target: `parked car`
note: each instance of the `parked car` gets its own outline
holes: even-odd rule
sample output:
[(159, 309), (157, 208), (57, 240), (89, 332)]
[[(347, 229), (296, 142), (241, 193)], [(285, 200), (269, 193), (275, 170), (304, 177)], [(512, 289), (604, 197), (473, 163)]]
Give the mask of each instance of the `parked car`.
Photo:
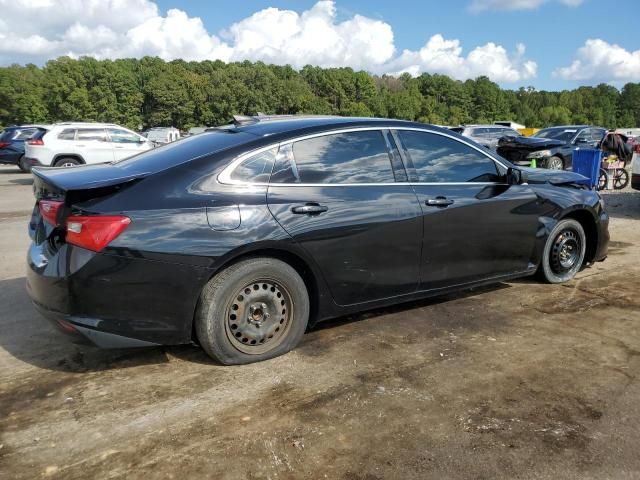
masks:
[(556, 170), (571, 169), (572, 165), (573, 151), (582, 148), (594, 148), (602, 141), (607, 130), (603, 128), (584, 125), (564, 126), (546, 128), (539, 131), (530, 137), (519, 136), (515, 137), (503, 137), (498, 143), (497, 153), (516, 165), (531, 166), (534, 159), (536, 166)]
[(154, 144), (158, 146), (173, 142), (181, 138), (180, 132), (177, 128), (171, 127), (155, 127), (148, 130), (147, 133), (146, 138)]
[(634, 146), (634, 152), (632, 158), (632, 167), (631, 185), (633, 189), (640, 190), (640, 143)]
[(41, 129), (31, 138), (25, 142), (25, 162), (32, 166), (60, 166), (67, 167), (85, 164), (104, 163), (123, 159), (150, 149), (153, 145), (139, 134), (120, 126), (113, 124), (85, 123), (60, 123)]
[(495, 150), (498, 144), (499, 139), (505, 136), (512, 136), (516, 137), (521, 135), (517, 131), (511, 128), (499, 125), (468, 125), (464, 126), (451, 128), (451, 130), (464, 136), (472, 139), (478, 143), (492, 150)]
[(30, 166), (25, 159), (25, 141), (30, 139), (40, 130), (46, 128), (38, 125), (24, 125), (22, 126), (16, 126), (6, 127), (0, 134), (0, 164), (6, 164), (15, 165), (19, 167), (22, 172), (30, 172)]
[(35, 208), (28, 228), (32, 241), (28, 256), (27, 288), (35, 306), (64, 331), (106, 348), (199, 342), (208, 354), (225, 364), (249, 363), (280, 355), (296, 347), (309, 323), (369, 309), (534, 274), (553, 284), (571, 280), (582, 265), (606, 258), (609, 221), (599, 194), (579, 185), (585, 178), (575, 173), (517, 168), (473, 141), (449, 131), (420, 123), (381, 119), (303, 117), (242, 122), (188, 138), (123, 161), (74, 169), (34, 169)]

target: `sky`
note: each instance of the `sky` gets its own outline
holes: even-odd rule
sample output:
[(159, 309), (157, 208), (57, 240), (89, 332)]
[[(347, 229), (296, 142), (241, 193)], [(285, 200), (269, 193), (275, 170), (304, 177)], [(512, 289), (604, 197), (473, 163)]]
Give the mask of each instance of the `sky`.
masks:
[(606, 2), (591, 0), (295, 0), (63, 0), (0, 0), (0, 65), (33, 63), (42, 65), (49, 59), (64, 55), (75, 57), (87, 55), (102, 59), (155, 55), (166, 59), (242, 61), (248, 60), (291, 65), (298, 69), (307, 64), (329, 67), (346, 66), (376, 74), (441, 73), (461, 80), (486, 75), (505, 88), (532, 87), (541, 90), (560, 90), (605, 82), (619, 87), (628, 82), (640, 82), (640, 37), (634, 34), (634, 18), (640, 18), (640, 2), (633, 0)]

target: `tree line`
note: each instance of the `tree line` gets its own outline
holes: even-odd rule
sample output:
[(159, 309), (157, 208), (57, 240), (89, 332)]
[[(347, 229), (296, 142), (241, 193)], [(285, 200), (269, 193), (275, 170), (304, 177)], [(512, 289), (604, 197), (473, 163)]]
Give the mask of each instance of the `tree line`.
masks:
[(443, 125), (490, 123), (496, 120), (512, 120), (530, 127), (541, 127), (564, 124), (593, 124), (610, 128), (640, 126), (640, 83), (627, 83), (621, 90), (606, 84), (561, 91), (538, 91), (532, 87), (515, 90), (503, 89), (485, 76), (461, 82), (439, 74), (423, 74), (415, 78), (405, 74), (399, 77), (374, 75), (349, 68), (324, 68), (308, 66), (299, 71), (289, 66), (267, 65), (261, 62), (226, 63), (219, 61), (186, 62), (181, 60), (166, 62), (156, 56), (139, 59), (99, 60), (88, 57), (77, 59), (61, 57), (40, 67), (32, 64), (0, 67), (0, 125), (65, 121), (88, 121), (113, 122), (135, 129), (157, 126), (173, 126), (183, 129), (224, 124), (235, 114), (294, 114), (298, 113), (390, 117)]

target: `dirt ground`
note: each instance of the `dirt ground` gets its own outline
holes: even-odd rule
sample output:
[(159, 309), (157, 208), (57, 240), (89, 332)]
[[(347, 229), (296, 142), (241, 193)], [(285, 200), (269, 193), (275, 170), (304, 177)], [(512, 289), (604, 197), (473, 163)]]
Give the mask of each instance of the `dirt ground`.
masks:
[(2, 245), (0, 252), (0, 478), (100, 478), (343, 479), (510, 478), (617, 479), (640, 477), (640, 191), (607, 194), (612, 240), (609, 259), (581, 272), (577, 280), (562, 286), (543, 285), (528, 279), (333, 321), (307, 334), (296, 351), (268, 362), (240, 367), (223, 367), (213, 364), (200, 349), (192, 346), (122, 351), (103, 351), (71, 344), (34, 311), (25, 292), (26, 221), (33, 204), (30, 177), (9, 168), (0, 168), (0, 218)]

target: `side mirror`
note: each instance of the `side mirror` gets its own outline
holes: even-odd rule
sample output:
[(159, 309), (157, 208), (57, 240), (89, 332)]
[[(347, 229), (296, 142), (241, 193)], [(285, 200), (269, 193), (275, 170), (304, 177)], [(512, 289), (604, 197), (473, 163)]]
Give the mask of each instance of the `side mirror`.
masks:
[(523, 171), (519, 169), (510, 167), (507, 171), (506, 180), (509, 185), (518, 185), (527, 183), (526, 177)]

